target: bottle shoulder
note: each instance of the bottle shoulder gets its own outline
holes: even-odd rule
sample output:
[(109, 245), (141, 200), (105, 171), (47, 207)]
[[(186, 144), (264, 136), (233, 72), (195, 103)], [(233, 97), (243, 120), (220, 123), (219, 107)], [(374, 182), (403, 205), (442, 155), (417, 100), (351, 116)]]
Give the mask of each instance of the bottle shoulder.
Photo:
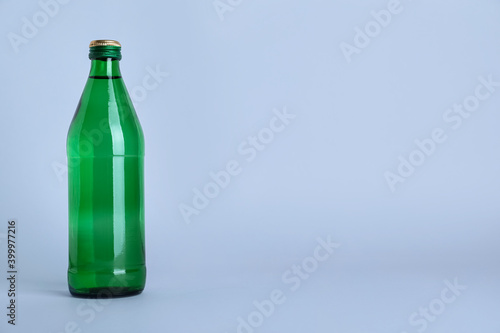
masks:
[[(140, 156), (144, 154), (144, 140), (142, 128), (132, 103), (125, 89), (116, 89), (113, 82), (102, 84), (96, 89), (95, 84), (88, 82), (82, 95), (68, 132), (67, 143), (68, 156), (77, 156), (88, 155), (95, 156), (128, 155)], [(106, 91), (102, 89), (107, 87), (113, 89)]]

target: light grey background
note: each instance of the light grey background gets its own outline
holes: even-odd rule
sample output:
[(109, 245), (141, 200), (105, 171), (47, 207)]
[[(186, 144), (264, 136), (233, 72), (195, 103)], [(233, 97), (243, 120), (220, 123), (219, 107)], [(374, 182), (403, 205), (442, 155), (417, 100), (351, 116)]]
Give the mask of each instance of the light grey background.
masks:
[[(1, 65), (0, 270), (6, 272), (5, 233), (9, 217), (18, 219), (19, 286), (17, 327), (6, 324), (7, 280), (0, 283), (1, 332), (110, 332), (238, 332), (238, 317), (247, 319), (256, 309), (252, 302), (269, 299), (272, 289), (282, 290), (286, 298), (259, 327), (240, 332), (384, 333), (389, 332), (500, 332), (500, 223), (500, 87), (455, 129), (443, 117), (449, 108), (473, 95), (481, 77), (500, 81), (500, 1), (488, 0), (401, 0), (398, 13), (348, 61), (340, 46), (355, 43), (356, 27), (363, 29), (374, 20), (371, 12), (386, 9), (392, 1), (294, 1), (222, 0), (230, 9), (220, 18), (211, 0), (157, 1), (67, 1), (44, 20), (42, 5), (36, 1), (0, 1)], [(122, 73), (130, 92), (139, 90), (150, 69), (169, 72), (144, 99), (134, 98), (146, 139), (146, 228), (148, 280), (143, 295), (99, 304), (70, 297), (66, 286), (67, 250), (67, 176), (64, 170), (66, 133), (89, 71), (88, 44), (92, 39), (118, 39), (123, 45)], [(187, 225), (178, 209), (181, 203), (192, 204), (193, 188), (200, 189), (231, 160), (239, 161), (243, 171)], [(414, 141), (429, 138), (434, 128), (441, 128), (447, 137), (416, 170), (392, 191), (383, 174), (397, 172), (400, 155), (406, 158), (418, 148)], [(249, 163), (238, 151), (238, 145), (268, 126), (274, 112), (285, 108), (296, 117)], [(294, 292), (281, 276), (314, 254), (318, 237), (341, 244)], [(455, 280), (467, 288), (442, 310), (442, 290)], [(41, 25), (23, 44), (13, 47), (12, 34), (23, 35), (24, 19)], [(432, 305), (437, 315), (421, 324), (411, 323), (410, 316)]]

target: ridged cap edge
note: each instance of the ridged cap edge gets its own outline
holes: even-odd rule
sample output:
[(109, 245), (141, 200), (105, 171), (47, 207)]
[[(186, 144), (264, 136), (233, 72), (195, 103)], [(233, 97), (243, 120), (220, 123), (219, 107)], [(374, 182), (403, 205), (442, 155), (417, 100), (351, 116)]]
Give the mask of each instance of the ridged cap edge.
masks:
[(90, 43), (89, 47), (106, 46), (112, 46), (121, 47), (121, 45), (118, 41), (112, 40), (94, 40)]

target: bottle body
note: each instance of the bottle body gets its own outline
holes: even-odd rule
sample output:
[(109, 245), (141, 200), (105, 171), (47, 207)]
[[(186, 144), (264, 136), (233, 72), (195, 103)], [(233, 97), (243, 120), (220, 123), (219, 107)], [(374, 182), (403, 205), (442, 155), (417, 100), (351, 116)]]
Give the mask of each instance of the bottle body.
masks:
[(119, 70), (117, 59), (110, 58), (92, 59), (92, 69), (68, 133), (67, 145), (68, 163), (69, 231), (69, 256), (68, 281), (70, 292), (75, 296), (102, 297), (122, 296), (137, 294), (143, 290), (146, 276), (145, 257), (144, 212), (144, 140), (142, 130)]

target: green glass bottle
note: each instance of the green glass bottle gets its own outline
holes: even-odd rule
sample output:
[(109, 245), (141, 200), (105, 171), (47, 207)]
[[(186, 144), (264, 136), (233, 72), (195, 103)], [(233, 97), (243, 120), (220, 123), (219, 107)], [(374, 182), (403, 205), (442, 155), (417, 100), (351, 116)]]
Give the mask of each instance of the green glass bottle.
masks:
[(89, 297), (113, 297), (140, 294), (144, 288), (146, 276), (145, 258), (144, 205), (144, 141), (142, 129), (120, 73), (121, 46), (119, 42), (108, 40), (97, 40), (90, 43), (91, 71), (68, 132), (67, 142), (69, 202), (69, 259), (68, 278), (69, 290), (74, 296)]

